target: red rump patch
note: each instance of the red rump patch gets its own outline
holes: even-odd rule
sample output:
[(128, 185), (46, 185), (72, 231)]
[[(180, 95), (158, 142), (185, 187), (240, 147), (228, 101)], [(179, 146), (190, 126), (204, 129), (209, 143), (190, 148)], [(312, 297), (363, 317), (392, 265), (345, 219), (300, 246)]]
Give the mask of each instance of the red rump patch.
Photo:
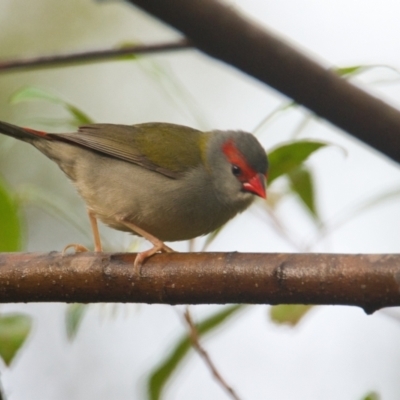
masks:
[(34, 130), (29, 128), (22, 128), (26, 131), (32, 134), (37, 136), (44, 137), (48, 138), (48, 136), (46, 132)]
[(241, 172), (237, 177), (240, 182), (247, 182), (258, 173), (248, 164), (245, 158), (242, 154), (237, 148), (232, 140), (228, 140), (223, 144), (222, 149), (223, 153), (225, 154), (229, 162), (233, 165), (235, 165), (240, 168)]

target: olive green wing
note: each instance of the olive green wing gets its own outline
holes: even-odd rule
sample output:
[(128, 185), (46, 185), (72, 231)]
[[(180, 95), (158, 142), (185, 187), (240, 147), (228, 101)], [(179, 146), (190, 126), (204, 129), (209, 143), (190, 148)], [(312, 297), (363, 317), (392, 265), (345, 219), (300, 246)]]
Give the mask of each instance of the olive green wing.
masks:
[(201, 163), (201, 157), (205, 134), (200, 131), (184, 126), (165, 123), (148, 123), (130, 126), (107, 124), (93, 124), (80, 127), (78, 132), (66, 134), (53, 134), (49, 135), (68, 141), (113, 157), (139, 165), (150, 170), (155, 171), (172, 178), (177, 178), (183, 173)]

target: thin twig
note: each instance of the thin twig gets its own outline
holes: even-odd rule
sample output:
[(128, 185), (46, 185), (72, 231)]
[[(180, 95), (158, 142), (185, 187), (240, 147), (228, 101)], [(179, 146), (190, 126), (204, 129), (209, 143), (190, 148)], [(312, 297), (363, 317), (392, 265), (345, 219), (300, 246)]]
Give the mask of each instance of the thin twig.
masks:
[(233, 389), (223, 378), (215, 366), (206, 350), (201, 346), (199, 339), (199, 335), (196, 327), (193, 321), (188, 306), (184, 313), (184, 317), (188, 325), (189, 329), (189, 333), (192, 344), (195, 349), (203, 359), (214, 377), (218, 382), (228, 393), (232, 398), (236, 400), (240, 400), (240, 399)]
[(190, 41), (184, 39), (175, 42), (146, 45), (125, 46), (119, 48), (75, 53), (55, 55), (6, 61), (0, 61), (0, 72), (6, 72), (25, 69), (55, 67), (61, 67), (72, 64), (77, 64), (111, 60), (116, 59), (124, 60), (124, 56), (130, 56), (140, 54), (161, 52), (187, 49), (191, 47)]

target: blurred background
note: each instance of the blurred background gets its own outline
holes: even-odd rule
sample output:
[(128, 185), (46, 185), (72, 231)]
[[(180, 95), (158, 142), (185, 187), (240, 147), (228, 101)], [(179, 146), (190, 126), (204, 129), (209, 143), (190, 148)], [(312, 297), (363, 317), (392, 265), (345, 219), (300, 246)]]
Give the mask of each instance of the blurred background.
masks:
[[(311, 155), (304, 165), (312, 178), (313, 205), (302, 200), (284, 176), (270, 186), (268, 205), (260, 201), (229, 223), (207, 247), (208, 251), (273, 252), (313, 251), (343, 253), (398, 253), (400, 248), (400, 173), (397, 165), (299, 107), (285, 107), (290, 100), (237, 71), (194, 50), (189, 50), (86, 65), (0, 74), (0, 120), (52, 131), (72, 131), (77, 122), (67, 105), (73, 105), (97, 122), (131, 124), (154, 121), (177, 123), (201, 129), (238, 129), (254, 132), (268, 152), (289, 141), (307, 139), (330, 144)], [(369, 317), (356, 307), (314, 307), (294, 326), (273, 322), (269, 306), (250, 306), (242, 309), (204, 338), (203, 343), (221, 373), (243, 399), (335, 399), (356, 400), (365, 398), (398, 399), (400, 390), (400, 313), (393, 309), (380, 311)], [(65, 321), (68, 307), (64, 304), (10, 304), (1, 306), (1, 313), (21, 312), (32, 317), (32, 332), (8, 369), (3, 363), (0, 370), (5, 395), (8, 400), (147, 399), (149, 379), (187, 332), (179, 306), (106, 304), (88, 306), (74, 340), (68, 340)], [(262, 25), (268, 27), (327, 67), (359, 66), (349, 80), (400, 108), (399, 3), (393, 0), (338, 0), (332, 3), (309, 0), (282, 0), (278, 2), (255, 0), (238, 0), (228, 2)], [(113, 48), (129, 44), (149, 44), (178, 39), (177, 33), (123, 1), (72, 0), (65, 2), (50, 0), (0, 0), (0, 58), (6, 60), (43, 55)], [(61, 171), (31, 146), (1, 136), (0, 141), (0, 176), (2, 183), (19, 207), (22, 227), (21, 250), (40, 252), (59, 250), (72, 241), (91, 246), (90, 228), (83, 203)], [(225, 399), (230, 398), (215, 382), (201, 359), (192, 350), (173, 372), (163, 392), (164, 399)], [(106, 251), (123, 251), (147, 248), (148, 244), (129, 235), (102, 228)], [(224, 309), (216, 306), (191, 306), (194, 318), (199, 321)], [(203, 249), (206, 238), (198, 238), (191, 244), (197, 252)], [(172, 248), (188, 252), (189, 243), (173, 243)]]

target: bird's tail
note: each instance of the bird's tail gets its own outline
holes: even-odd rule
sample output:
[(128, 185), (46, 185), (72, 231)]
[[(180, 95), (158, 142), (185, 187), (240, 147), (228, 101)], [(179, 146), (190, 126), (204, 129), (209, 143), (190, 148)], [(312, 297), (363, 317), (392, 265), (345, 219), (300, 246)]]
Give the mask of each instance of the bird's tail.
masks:
[(24, 128), (1, 121), (0, 122), (0, 133), (10, 136), (23, 141), (30, 142), (34, 141), (40, 138), (47, 139), (47, 134), (44, 132), (33, 130), (28, 128)]

